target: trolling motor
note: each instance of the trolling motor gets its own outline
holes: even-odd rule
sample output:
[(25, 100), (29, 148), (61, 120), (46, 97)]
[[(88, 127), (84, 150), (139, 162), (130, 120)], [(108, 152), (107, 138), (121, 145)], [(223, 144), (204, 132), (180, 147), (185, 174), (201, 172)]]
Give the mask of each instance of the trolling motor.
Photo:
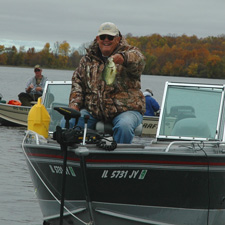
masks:
[[(64, 155), (63, 160), (62, 186), (61, 195), (60, 214), (60, 225), (63, 225), (64, 204), (65, 196), (66, 180), (66, 176), (67, 158), (67, 148), (68, 144), (64, 137), (63, 129), (61, 127), (57, 126), (56, 128), (56, 132), (54, 132), (53, 137), (54, 140), (55, 138), (60, 145), (61, 147), (61, 149)], [(54, 109), (63, 115), (66, 121), (65, 127), (67, 131), (69, 128), (69, 121), (71, 118), (75, 118), (76, 120), (76, 125), (81, 113), (68, 107), (55, 107)]]
[(68, 130), (69, 126), (69, 121), (71, 118), (75, 118), (76, 119), (76, 123), (75, 125), (77, 124), (78, 120), (81, 115), (79, 111), (73, 109), (68, 107), (54, 107), (54, 110), (58, 111), (60, 114), (64, 115), (64, 117), (66, 121), (65, 128), (67, 128)]
[[(56, 130), (53, 135), (53, 139), (57, 141), (60, 145), (62, 151), (64, 155), (63, 159), (62, 188), (61, 194), (60, 215), (60, 225), (63, 225), (64, 203), (65, 197), (66, 177), (67, 155), (67, 147), (69, 146), (73, 146), (78, 143), (82, 143), (83, 147), (86, 143), (96, 143), (96, 145), (100, 148), (107, 150), (114, 150), (117, 146), (117, 144), (114, 140), (111, 145), (108, 145), (101, 141), (105, 138), (96, 132), (97, 131), (87, 129), (87, 121), (88, 123), (89, 116), (84, 116), (84, 120), (85, 124), (83, 129), (77, 126), (77, 123), (81, 115), (79, 111), (73, 109), (68, 107), (54, 107), (54, 109), (63, 115), (66, 121), (65, 128), (62, 128), (59, 126), (56, 127)], [(88, 153), (86, 150), (84, 152), (80, 151), (77, 153), (82, 155), (81, 157), (81, 167), (84, 168), (83, 164), (85, 164), (84, 159), (84, 155)], [(76, 120), (74, 128), (70, 129), (69, 126), (69, 121), (71, 118), (75, 118)], [(84, 175), (84, 179), (86, 179), (85, 171), (83, 171)]]
[[(57, 142), (61, 145), (71, 146), (75, 147), (76, 145), (74, 144), (79, 144), (83, 145), (90, 144), (96, 144), (97, 147), (101, 149), (110, 151), (114, 150), (117, 146), (117, 143), (114, 141), (110, 141), (106, 138), (105, 137), (104, 134), (101, 134), (94, 130), (90, 129), (87, 128), (87, 123), (89, 118), (88, 114), (84, 116), (84, 129), (80, 128), (82, 127), (77, 126), (77, 123), (81, 115), (79, 111), (66, 107), (55, 107), (54, 109), (56, 110), (63, 115), (66, 121), (66, 124), (64, 129), (59, 126), (56, 127), (56, 131), (53, 134), (53, 139), (58, 141)], [(73, 128), (69, 128), (69, 121), (71, 118), (75, 118), (76, 120), (75, 126)], [(105, 141), (112, 142), (110, 143), (112, 144), (108, 144)]]
[[(54, 109), (56, 110), (63, 115), (66, 121), (65, 128), (62, 128), (59, 126), (56, 127), (56, 131), (53, 134), (53, 139), (58, 141), (57, 142), (60, 144), (65, 144), (68, 146), (74, 146), (74, 144), (77, 144), (82, 143), (82, 145), (85, 145), (86, 143), (90, 144), (94, 144), (98, 142), (101, 138), (101, 135), (97, 132), (95, 130), (87, 129), (87, 122), (89, 118), (88, 114), (84, 116), (84, 120), (85, 124), (83, 130), (81, 127), (77, 126), (77, 123), (81, 115), (79, 111), (66, 107), (55, 107)], [(69, 128), (69, 121), (71, 118), (75, 118), (76, 122), (74, 128)]]

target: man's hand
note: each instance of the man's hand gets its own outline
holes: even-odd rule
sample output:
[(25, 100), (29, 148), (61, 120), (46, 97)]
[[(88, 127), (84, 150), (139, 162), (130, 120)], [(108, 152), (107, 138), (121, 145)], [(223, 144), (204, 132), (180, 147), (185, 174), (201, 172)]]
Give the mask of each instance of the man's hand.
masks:
[(113, 60), (115, 64), (119, 64), (122, 65), (124, 63), (124, 59), (122, 55), (120, 54), (116, 54), (112, 56)]
[(29, 93), (34, 87), (34, 85), (32, 83), (27, 87), (26, 92)]
[(81, 110), (77, 107), (79, 106), (74, 105), (73, 106), (69, 106), (69, 107), (78, 111), (79, 111)]
[(42, 88), (40, 87), (36, 87), (36, 91), (42, 91)]

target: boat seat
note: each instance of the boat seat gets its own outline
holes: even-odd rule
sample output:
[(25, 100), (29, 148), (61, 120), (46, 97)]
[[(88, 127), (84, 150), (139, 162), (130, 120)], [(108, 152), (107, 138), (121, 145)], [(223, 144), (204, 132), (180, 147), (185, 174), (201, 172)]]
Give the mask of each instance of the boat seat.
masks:
[[(113, 128), (112, 130), (113, 126), (112, 123), (105, 123), (101, 121), (99, 121), (98, 123), (97, 121), (96, 128), (94, 129), (100, 133), (108, 134), (113, 135)], [(135, 136), (141, 136), (142, 132), (142, 124), (140, 124), (135, 130)]]
[(38, 101), (32, 101), (30, 102), (32, 107), (33, 106), (38, 103), (36, 102)]
[(195, 109), (191, 106), (172, 106), (170, 110), (169, 117), (173, 117), (177, 118), (176, 122), (177, 122), (182, 119), (187, 118), (193, 118), (197, 117), (195, 115)]
[(178, 120), (174, 127), (171, 133), (172, 136), (177, 136), (192, 137), (207, 138), (211, 138), (211, 133), (207, 123), (205, 121), (195, 118), (188, 118), (184, 119)]

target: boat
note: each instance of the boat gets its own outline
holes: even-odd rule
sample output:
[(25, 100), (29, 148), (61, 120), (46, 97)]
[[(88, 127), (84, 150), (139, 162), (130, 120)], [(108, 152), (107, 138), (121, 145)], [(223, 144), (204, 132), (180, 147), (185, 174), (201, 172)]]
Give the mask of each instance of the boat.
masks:
[(0, 93), (0, 123), (1, 125), (10, 126), (27, 126), (27, 116), (29, 111), (31, 107), (25, 106), (21, 106), (21, 102), (17, 100), (10, 100), (7, 102), (1, 98), (3, 98), (3, 97)]
[[(16, 100), (11, 100), (6, 103), (6, 101), (1, 99), (0, 104), (0, 119), (1, 125), (12, 126), (27, 126), (27, 120), (28, 114), (31, 108), (30, 106), (21, 106), (20, 102)], [(45, 86), (42, 97), (42, 101), (46, 108), (48, 108), (48, 109), (51, 114), (52, 110), (52, 106), (53, 107), (57, 105), (62, 105), (64, 106), (68, 104), (63, 103), (68, 101), (65, 96), (69, 96), (70, 89), (66, 89), (71, 86), (71, 82), (63, 81), (47, 81), (45, 85)], [(55, 118), (62, 117), (57, 112), (53, 112), (51, 126), (55, 126), (54, 122)], [(51, 93), (52, 89), (51, 91), (53, 84), (55, 89), (56, 87), (58, 91), (55, 91), (54, 96)], [(36, 101), (32, 101), (32, 106), (37, 103)], [(64, 89), (59, 89), (64, 85)]]
[(156, 137), (156, 134), (158, 126), (159, 116), (143, 116), (142, 129), (142, 136), (145, 137)]
[(0, 113), (1, 125), (14, 126), (27, 126), (27, 116), (31, 108), (32, 107), (27, 106), (11, 105), (13, 104), (4, 103), (0, 103)]
[(216, 85), (166, 82), (163, 97), (156, 138), (146, 138), (145, 142), (128, 144), (117, 144), (104, 133), (87, 129), (81, 130), (77, 128), (68, 128), (68, 122), (71, 117), (79, 119), (80, 113), (67, 107), (54, 107), (55, 111), (64, 117), (67, 121), (65, 129), (59, 126), (45, 138), (37, 131), (28, 130), (23, 140), (22, 147), (33, 183), (35, 192), (42, 211), (44, 225), (68, 224), (81, 225), (142, 225), (146, 224), (157, 225), (224, 225), (225, 217), (225, 134), (224, 128), (225, 112), (225, 85)]

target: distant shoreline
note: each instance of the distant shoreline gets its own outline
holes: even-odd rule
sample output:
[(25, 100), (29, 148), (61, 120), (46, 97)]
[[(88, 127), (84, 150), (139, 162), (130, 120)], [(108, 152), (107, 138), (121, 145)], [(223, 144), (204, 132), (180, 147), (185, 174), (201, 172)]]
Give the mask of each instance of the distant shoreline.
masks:
[[(0, 67), (4, 67), (17, 68), (22, 68), (33, 69), (33, 67), (25, 66), (20, 66), (6, 65), (0, 65)], [(75, 69), (61, 68), (52, 68), (42, 67), (42, 69), (46, 70), (44, 69), (53, 70), (63, 70), (74, 71)]]

